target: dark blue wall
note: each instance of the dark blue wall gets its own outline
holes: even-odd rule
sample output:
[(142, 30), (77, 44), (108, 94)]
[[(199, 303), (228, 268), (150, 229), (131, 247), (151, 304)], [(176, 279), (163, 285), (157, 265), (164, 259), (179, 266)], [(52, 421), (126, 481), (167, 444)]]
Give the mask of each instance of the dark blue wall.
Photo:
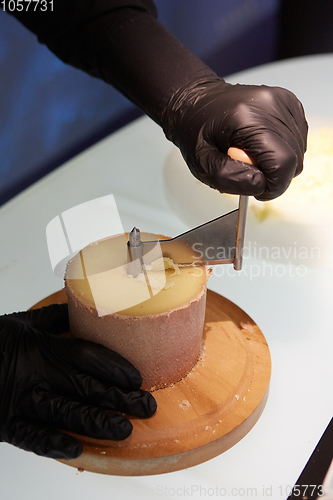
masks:
[[(37, 42), (35, 37), (9, 15), (0, 11), (0, 197), (0, 204), (40, 177), (100, 138), (111, 132), (138, 115), (138, 110), (116, 91), (104, 83), (64, 64)], [(166, 26), (192, 51), (211, 65), (221, 76), (274, 60), (276, 47), (277, 16), (279, 0), (156, 0), (160, 21)]]

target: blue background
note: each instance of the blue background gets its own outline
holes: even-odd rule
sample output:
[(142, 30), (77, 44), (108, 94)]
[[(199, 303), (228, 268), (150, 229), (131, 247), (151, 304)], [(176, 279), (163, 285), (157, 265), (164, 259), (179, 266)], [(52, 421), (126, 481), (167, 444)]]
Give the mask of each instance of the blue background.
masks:
[[(102, 82), (62, 63), (48, 49), (37, 42), (36, 37), (11, 16), (0, 10), (0, 72), (1, 76), (0, 111), (0, 205), (26, 187), (80, 151), (139, 115), (139, 111), (113, 88)], [(277, 0), (156, 0), (160, 21), (193, 52), (211, 66), (219, 75), (224, 77), (231, 73), (274, 60), (276, 55), (279, 4)]]

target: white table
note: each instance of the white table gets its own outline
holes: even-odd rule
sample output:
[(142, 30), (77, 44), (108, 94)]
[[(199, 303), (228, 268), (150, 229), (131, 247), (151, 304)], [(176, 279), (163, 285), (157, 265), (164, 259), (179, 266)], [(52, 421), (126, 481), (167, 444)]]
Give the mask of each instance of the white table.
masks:
[[(270, 347), (273, 366), (270, 393), (266, 409), (256, 425), (242, 441), (219, 457), (190, 469), (164, 475), (144, 477), (115, 477), (77, 471), (52, 460), (38, 457), (5, 444), (0, 444), (0, 481), (1, 499), (46, 500), (135, 498), (139, 499), (197, 497), (268, 498), (285, 499), (291, 487), (297, 479), (333, 413), (332, 388), (332, 270), (309, 269), (304, 277), (260, 276), (254, 280), (240, 272), (237, 276), (220, 278), (213, 275), (210, 281), (210, 288), (224, 295), (245, 310), (261, 327)], [(62, 287), (62, 280), (54, 276), (51, 269), (46, 244), (45, 229), (48, 222), (63, 211), (86, 201), (114, 193), (125, 231), (136, 225), (142, 230), (173, 235), (188, 229), (168, 205), (163, 188), (163, 171), (165, 159), (173, 147), (165, 138), (158, 126), (145, 116), (92, 147), (40, 181), (1, 208), (0, 213), (1, 257), (0, 263), (1, 313), (25, 309)], [(308, 115), (333, 118), (333, 102), (331, 94), (333, 78), (333, 55), (303, 58), (271, 64), (232, 76), (228, 81), (232, 82), (277, 85), (289, 88), (301, 99)]]

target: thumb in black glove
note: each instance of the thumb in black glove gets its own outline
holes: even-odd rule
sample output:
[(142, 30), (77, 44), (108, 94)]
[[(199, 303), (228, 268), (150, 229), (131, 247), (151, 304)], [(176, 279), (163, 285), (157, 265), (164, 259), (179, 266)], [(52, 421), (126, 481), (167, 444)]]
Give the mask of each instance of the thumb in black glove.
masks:
[[(286, 190), (292, 179), (302, 171), (304, 154), (306, 150), (307, 126), (302, 106), (296, 97), (288, 90), (276, 87), (245, 85), (232, 85), (213, 75), (193, 81), (179, 89), (171, 98), (163, 113), (162, 125), (167, 137), (179, 147), (183, 156), (193, 175), (204, 183), (224, 193), (251, 195), (262, 201), (276, 198)], [(240, 148), (248, 154), (255, 166), (250, 165), (233, 160), (227, 156), (227, 151), (231, 146)]]
[(82, 452), (82, 447), (78, 439), (60, 430), (69, 431), (99, 439), (121, 440), (127, 438), (132, 430), (132, 424), (126, 417), (110, 411), (120, 412), (143, 418), (151, 416), (156, 411), (156, 402), (152, 395), (140, 389), (142, 381), (140, 373), (124, 358), (100, 345), (79, 339), (69, 338), (57, 335), (69, 330), (67, 304), (62, 304), (29, 311), (0, 316), (0, 440), (47, 457), (66, 459), (77, 458)]

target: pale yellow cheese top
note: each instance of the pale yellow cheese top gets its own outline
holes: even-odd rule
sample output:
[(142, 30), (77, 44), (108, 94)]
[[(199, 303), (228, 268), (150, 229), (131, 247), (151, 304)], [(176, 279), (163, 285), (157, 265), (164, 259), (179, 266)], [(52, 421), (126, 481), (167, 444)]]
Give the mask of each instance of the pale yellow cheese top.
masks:
[[(163, 266), (149, 266), (135, 278), (127, 273), (127, 235), (120, 235), (111, 237), (89, 245), (76, 255), (68, 264), (65, 277), (66, 285), (74, 294), (77, 299), (90, 307), (96, 308), (99, 316), (115, 313), (130, 316), (145, 316), (166, 313), (178, 308), (186, 306), (202, 294), (207, 282), (207, 269), (203, 267), (176, 267), (168, 265), (166, 270)], [(141, 239), (154, 240), (156, 236), (145, 233)]]

